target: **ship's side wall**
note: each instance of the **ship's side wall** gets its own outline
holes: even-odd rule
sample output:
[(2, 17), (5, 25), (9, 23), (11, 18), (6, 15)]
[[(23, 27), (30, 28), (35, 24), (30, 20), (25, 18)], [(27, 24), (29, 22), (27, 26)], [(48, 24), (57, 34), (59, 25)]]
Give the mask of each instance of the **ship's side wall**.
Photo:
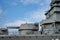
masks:
[(1, 35), (0, 40), (60, 40), (60, 36), (2, 36)]

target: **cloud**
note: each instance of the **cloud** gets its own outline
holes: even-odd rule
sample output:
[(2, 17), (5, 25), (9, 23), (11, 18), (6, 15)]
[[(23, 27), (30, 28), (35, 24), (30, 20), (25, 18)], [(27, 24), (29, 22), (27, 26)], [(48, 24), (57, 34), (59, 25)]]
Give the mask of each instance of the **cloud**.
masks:
[(24, 5), (35, 4), (42, 6), (46, 4), (50, 3), (50, 0), (12, 0), (14, 1), (10, 0), (7, 0), (6, 3), (11, 6), (16, 6), (20, 4), (18, 3), (22, 3)]
[(40, 2), (40, 0), (20, 0), (21, 3), (26, 4), (36, 4)]
[[(45, 15), (44, 14), (47, 8), (48, 7), (43, 7), (45, 8), (41, 7), (39, 8), (36, 10), (35, 10), (28, 12), (30, 14), (29, 17), (24, 18), (25, 21), (19, 20), (17, 20), (13, 22), (6, 23), (5, 26), (19, 26), (23, 23), (26, 23), (26, 21), (29, 22), (33, 22), (31, 20), (33, 19), (37, 21), (40, 20), (45, 19)], [(20, 0), (19, 2), (20, 2), (24, 4), (33, 4), (37, 3), (35, 4), (39, 3), (37, 4), (42, 3), (40, 5), (44, 5), (44, 3), (40, 1), (42, 0)], [(15, 3), (16, 2), (12, 2), (14, 6), (15, 5), (18, 5), (16, 4), (18, 2)], [(48, 3), (48, 1), (46, 0), (44, 1)]]
[(45, 19), (45, 15), (43, 14), (47, 13), (45, 11), (49, 9), (45, 8), (42, 7), (40, 10), (40, 8), (34, 11), (30, 12), (31, 15), (30, 16), (31, 19), (39, 20), (38, 19), (40, 20)]
[(4, 11), (0, 9), (0, 14)]
[[(25, 20), (29, 20), (33, 22), (40, 22), (41, 20), (44, 20), (46, 18), (44, 14), (46, 13), (46, 11), (49, 9), (49, 7), (40, 7), (40, 8), (38, 8), (37, 10), (34, 10), (27, 13), (26, 14), (28, 14), (28, 15), (26, 15), (27, 17), (25, 18)], [(29, 14), (30, 14), (30, 15)], [(29, 15), (29, 16), (28, 15)]]
[(48, 4), (52, 1), (48, 0), (20, 0), (21, 3), (25, 5), (32, 4), (40, 4), (41, 6), (45, 4)]
[(18, 20), (13, 22), (7, 23), (6, 22), (5, 26), (19, 26), (24, 23), (26, 22), (24, 21)]
[(19, 5), (15, 2), (12, 2), (11, 5), (15, 6)]
[[(5, 23), (4, 27), (5, 26), (20, 26), (22, 24), (26, 23), (26, 21), (19, 20), (15, 20), (17, 21)], [(27, 23), (32, 23), (29, 21), (27, 21)]]
[(47, 3), (50, 3), (52, 1), (50, 0), (44, 0), (46, 4)]
[(2, 14), (3, 13), (3, 9), (1, 7), (0, 9), (0, 14)]
[(5, 5), (12, 6), (17, 6), (18, 5), (18, 1), (17, 3), (18, 0), (6, 0), (4, 1)]
[[(34, 12), (33, 11), (32, 18), (35, 19), (40, 19), (38, 18), (43, 19), (45, 18), (44, 13), (46, 13), (42, 10), (38, 10)], [(42, 11), (44, 12), (41, 12)]]

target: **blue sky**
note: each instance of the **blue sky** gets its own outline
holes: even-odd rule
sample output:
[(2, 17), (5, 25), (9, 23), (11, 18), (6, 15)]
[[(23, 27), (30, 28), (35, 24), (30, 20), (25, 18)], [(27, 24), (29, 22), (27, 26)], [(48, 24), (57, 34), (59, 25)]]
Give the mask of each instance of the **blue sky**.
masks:
[[(0, 0), (0, 27), (13, 26), (19, 26), (23, 23), (27, 23), (25, 22), (30, 23), (39, 22), (44, 19), (45, 19), (45, 15), (43, 14), (45, 14), (48, 9), (49, 11), (50, 5), (49, 4), (51, 0)], [(16, 30), (15, 33), (17, 32)]]
[(29, 23), (34, 22), (39, 22), (43, 19), (45, 19), (45, 14), (44, 16), (45, 12), (49, 9), (49, 6), (50, 0), (0, 0), (0, 25), (1, 27), (6, 26), (18, 26), (23, 23), (27, 23), (25, 22)]

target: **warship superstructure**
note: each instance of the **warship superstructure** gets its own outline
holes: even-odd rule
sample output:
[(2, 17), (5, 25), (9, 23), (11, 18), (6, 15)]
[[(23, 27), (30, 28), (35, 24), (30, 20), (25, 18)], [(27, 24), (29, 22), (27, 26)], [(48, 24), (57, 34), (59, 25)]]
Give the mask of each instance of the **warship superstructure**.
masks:
[(45, 13), (46, 17), (46, 19), (41, 22), (42, 30), (43, 32), (42, 33), (47, 35), (60, 34), (60, 0), (52, 0), (52, 2), (50, 4), (51, 8), (49, 9), (47, 13)]
[[(60, 40), (60, 0), (51, 0), (50, 6), (51, 8), (45, 13), (46, 17), (46, 19), (41, 21), (39, 25), (39, 23), (27, 23), (20, 25), (22, 26), (16, 27), (7, 27), (7, 29), (0, 29), (0, 40)], [(8, 35), (8, 28), (18, 28), (19, 34), (17, 35)], [(39, 31), (39, 26), (41, 26), (41, 30), (39, 32), (38, 29)]]

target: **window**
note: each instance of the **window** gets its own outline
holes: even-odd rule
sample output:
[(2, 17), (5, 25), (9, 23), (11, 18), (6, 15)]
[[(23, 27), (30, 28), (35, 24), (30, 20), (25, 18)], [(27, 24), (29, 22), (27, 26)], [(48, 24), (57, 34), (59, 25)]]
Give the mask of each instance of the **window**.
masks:
[(35, 23), (35, 26), (39, 26), (39, 25)]
[(54, 40), (60, 40), (58, 39), (51, 39)]
[(60, 1), (56, 1), (52, 4), (56, 4), (54, 3), (59, 4), (60, 2)]
[(53, 38), (52, 40), (54, 40)]
[(60, 30), (60, 29), (58, 30), (59, 32)]
[(60, 39), (56, 39), (54, 40), (58, 40)]
[(54, 33), (58, 34), (60, 33), (56, 32)]
[(1, 31), (6, 32), (8, 30), (3, 30)]

